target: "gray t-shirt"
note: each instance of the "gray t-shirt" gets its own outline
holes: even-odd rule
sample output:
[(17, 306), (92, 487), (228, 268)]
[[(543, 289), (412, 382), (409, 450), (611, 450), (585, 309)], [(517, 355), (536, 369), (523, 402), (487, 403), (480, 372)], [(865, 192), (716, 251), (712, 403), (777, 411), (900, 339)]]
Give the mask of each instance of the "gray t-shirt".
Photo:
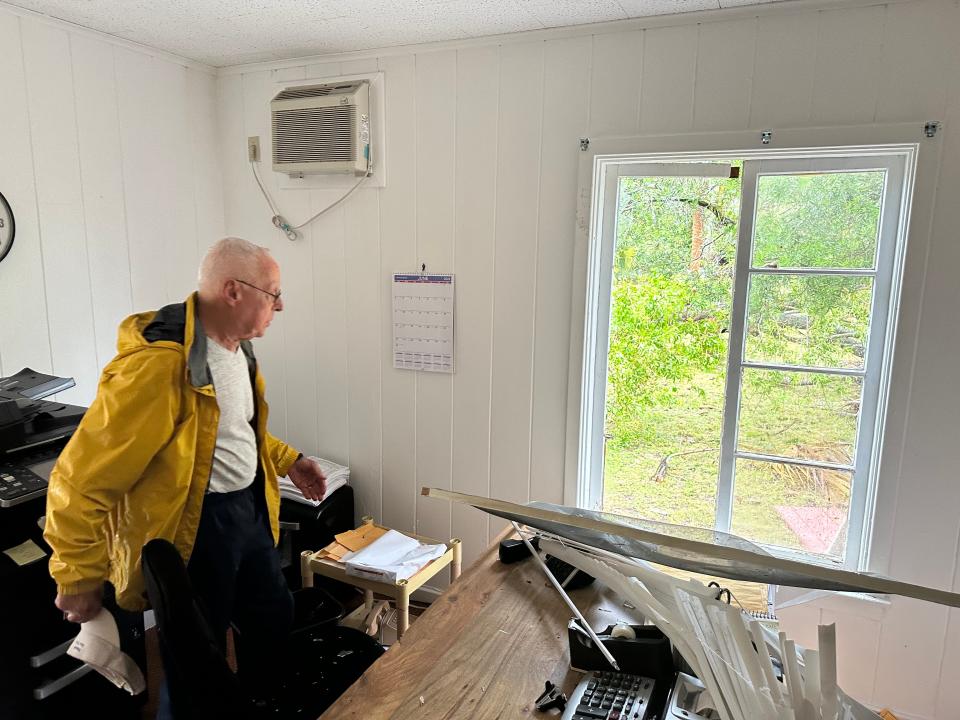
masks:
[(208, 337), (207, 358), (212, 377), (220, 414), (211, 475), (207, 492), (222, 493), (245, 489), (253, 482), (257, 467), (257, 454), (256, 437), (251, 423), (254, 413), (254, 397), (246, 357), (241, 349), (231, 352)]

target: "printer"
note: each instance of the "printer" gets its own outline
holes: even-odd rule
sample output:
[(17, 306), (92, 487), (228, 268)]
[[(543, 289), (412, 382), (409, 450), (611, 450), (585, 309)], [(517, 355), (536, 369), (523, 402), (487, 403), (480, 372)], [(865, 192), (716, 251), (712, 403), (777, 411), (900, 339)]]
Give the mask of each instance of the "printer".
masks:
[(69, 388), (75, 384), (73, 379), (56, 377), (25, 368), (15, 375), (0, 379), (0, 508), (10, 508), (44, 495), (46, 491), (46, 481), (59, 453), (79, 423), (86, 408), (41, 399)]

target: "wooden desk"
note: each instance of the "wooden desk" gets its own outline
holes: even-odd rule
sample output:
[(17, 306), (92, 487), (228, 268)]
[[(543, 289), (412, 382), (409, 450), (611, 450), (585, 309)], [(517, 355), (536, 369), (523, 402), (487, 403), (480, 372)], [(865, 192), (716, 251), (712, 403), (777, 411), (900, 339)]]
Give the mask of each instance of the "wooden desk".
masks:
[[(567, 624), (572, 614), (532, 559), (505, 566), (499, 563), (495, 542), (476, 563), (442, 594), (399, 641), (362, 676), (322, 717), (326, 720), (362, 719), (367, 720), (488, 720), (535, 716), (534, 700), (543, 692), (546, 679), (560, 685), (568, 695), (582, 675), (569, 670)], [(594, 627), (639, 620), (612, 593), (596, 584), (569, 594)]]

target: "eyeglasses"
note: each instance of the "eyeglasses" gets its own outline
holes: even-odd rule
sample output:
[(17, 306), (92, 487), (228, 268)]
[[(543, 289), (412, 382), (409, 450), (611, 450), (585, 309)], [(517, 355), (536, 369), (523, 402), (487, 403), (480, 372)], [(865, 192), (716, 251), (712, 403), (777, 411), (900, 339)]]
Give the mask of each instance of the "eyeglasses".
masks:
[(273, 299), (275, 305), (280, 302), (281, 298), (281, 291), (277, 291), (276, 293), (271, 292), (246, 281), (236, 278), (235, 277), (235, 281), (257, 290), (269, 296)]

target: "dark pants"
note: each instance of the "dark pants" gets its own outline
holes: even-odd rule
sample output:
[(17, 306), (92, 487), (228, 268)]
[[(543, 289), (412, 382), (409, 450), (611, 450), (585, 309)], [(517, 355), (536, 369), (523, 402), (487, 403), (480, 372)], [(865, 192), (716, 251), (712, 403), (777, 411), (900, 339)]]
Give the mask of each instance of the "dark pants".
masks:
[[(274, 546), (263, 494), (254, 490), (256, 483), (251, 488), (229, 493), (208, 493), (205, 497), (196, 541), (188, 565), (188, 572), (196, 597), (200, 600), (215, 636), (225, 650), (227, 629), (232, 624), (239, 633), (238, 674), (244, 687), (253, 695), (264, 694), (276, 679), (274, 669), (278, 667), (283, 644), (289, 632), (293, 617), (293, 599), (281, 571), (279, 553)], [(171, 719), (167, 689), (164, 685), (159, 702), (158, 720)]]

